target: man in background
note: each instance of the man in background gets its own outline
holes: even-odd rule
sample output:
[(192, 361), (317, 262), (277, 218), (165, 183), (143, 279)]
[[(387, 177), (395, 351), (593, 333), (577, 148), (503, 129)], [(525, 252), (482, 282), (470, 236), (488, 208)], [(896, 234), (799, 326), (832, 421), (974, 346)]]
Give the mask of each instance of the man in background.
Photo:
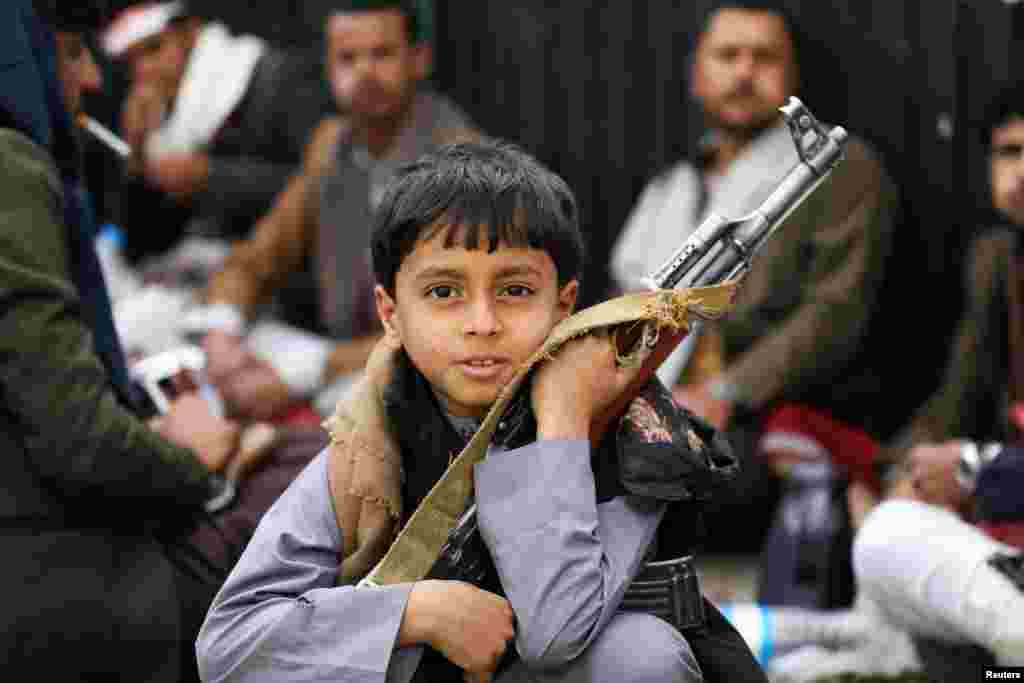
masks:
[(265, 212), (300, 163), (306, 138), (322, 117), (334, 110), (318, 63), (270, 46), (253, 35), (232, 35), (222, 23), (202, 19), (188, 3), (178, 0), (171, 2), (145, 2), (129, 5), (114, 18), (101, 37), (106, 54), (125, 69), (129, 84), (120, 119), (123, 134), (133, 151), (123, 184), (117, 190), (118, 221), (125, 230), (127, 255), (133, 262), (147, 256), (157, 256), (178, 243), (186, 232), (233, 240), (247, 236), (259, 216)]
[[(709, 514), (708, 549), (751, 551), (761, 547), (777, 496), (768, 463), (838, 458), (804, 431), (803, 418), (823, 415), (837, 425), (871, 431), (882, 381), (871, 346), (866, 344), (890, 247), (897, 202), (896, 191), (875, 155), (863, 142), (851, 136), (845, 158), (826, 183), (810, 196), (761, 250), (740, 291), (734, 312), (721, 321), (705, 326), (684, 378), (668, 377), (678, 400), (720, 426), (727, 425), (744, 463), (746, 484), (734, 499)], [(799, 35), (789, 15), (777, 4), (760, 0), (726, 0), (711, 9), (698, 38), (691, 73), (691, 94), (702, 107), (707, 129), (694, 159), (682, 161), (654, 179), (644, 191), (612, 253), (611, 271), (621, 289), (634, 289), (710, 212), (737, 219), (758, 206), (799, 159), (778, 108), (799, 91)], [(820, 605), (816, 587), (791, 590), (790, 566), (801, 560), (788, 556), (783, 562), (786, 580), (778, 579), (769, 566), (761, 590), (763, 601)], [(782, 405), (798, 416), (776, 427), (772, 417)], [(858, 449), (858, 438), (843, 442), (843, 446)]]
[[(220, 271), (213, 275), (204, 295), (208, 306), (197, 312), (195, 326), (209, 330), (204, 343), (209, 359), (209, 373), (236, 414), (259, 418), (273, 417), (300, 399), (311, 397), (332, 381), (343, 383), (362, 368), (381, 331), (373, 303), (373, 280), (369, 263), (370, 211), (398, 167), (444, 144), (479, 137), (469, 120), (451, 101), (423, 85), (431, 67), (431, 46), (420, 36), (420, 19), (415, 3), (392, 0), (329, 0), (326, 4), (326, 63), (338, 114), (323, 121), (310, 138), (301, 172), (295, 175), (268, 214), (261, 219), (250, 238), (236, 245)], [(246, 324), (289, 277), (308, 265), (317, 277), (318, 312), (311, 326), (320, 335), (264, 334), (266, 327), (246, 337)]]

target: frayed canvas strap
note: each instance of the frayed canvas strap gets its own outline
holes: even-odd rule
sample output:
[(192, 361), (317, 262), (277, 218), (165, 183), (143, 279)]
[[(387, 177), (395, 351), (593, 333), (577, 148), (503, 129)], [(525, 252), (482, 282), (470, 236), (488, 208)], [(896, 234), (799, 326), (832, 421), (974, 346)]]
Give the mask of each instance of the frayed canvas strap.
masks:
[(541, 349), (519, 368), (511, 381), (501, 392), (476, 433), (415, 511), (386, 554), (359, 585), (376, 586), (415, 581), (425, 577), (437, 559), (441, 549), (464, 509), (473, 487), (472, 467), (484, 458), (501, 416), (532, 367), (541, 361), (552, 358), (566, 341), (603, 329), (627, 329), (631, 325), (644, 325), (643, 340), (630, 355), (618, 358), (621, 365), (641, 364), (661, 331), (668, 328), (675, 332), (686, 330), (693, 319), (715, 319), (726, 313), (732, 305), (737, 282), (731, 281), (720, 285), (684, 290), (663, 290), (628, 294), (588, 308), (564, 320), (553, 329)]

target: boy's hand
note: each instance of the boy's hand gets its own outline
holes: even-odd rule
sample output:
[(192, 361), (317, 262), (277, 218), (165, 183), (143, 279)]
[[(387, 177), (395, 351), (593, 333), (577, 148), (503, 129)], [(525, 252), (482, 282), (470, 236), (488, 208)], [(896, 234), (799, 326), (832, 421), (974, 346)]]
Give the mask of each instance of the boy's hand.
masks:
[(540, 365), (533, 380), (532, 401), (538, 424), (538, 439), (588, 439), (592, 419), (619, 397), (641, 369), (641, 363), (631, 367), (619, 367), (616, 362), (616, 351), (611, 337), (605, 332), (596, 332), (568, 342), (557, 352), (554, 358)]
[(385, 334), (375, 344), (366, 362), (364, 370), (366, 375), (378, 390), (382, 391), (391, 381), (397, 356), (402, 347), (401, 343), (395, 334)]
[(427, 580), (417, 582), (411, 591), (399, 634), (399, 645), (427, 643), (456, 665), (469, 672), (482, 673), (494, 671), (514, 635), (513, 611), (505, 598), (460, 581)]

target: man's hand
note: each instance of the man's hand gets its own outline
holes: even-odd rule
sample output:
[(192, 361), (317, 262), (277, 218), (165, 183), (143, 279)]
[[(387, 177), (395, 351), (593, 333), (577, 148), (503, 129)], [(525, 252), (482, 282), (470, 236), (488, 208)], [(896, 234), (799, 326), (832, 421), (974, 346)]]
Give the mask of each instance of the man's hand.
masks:
[(968, 497), (954, 477), (964, 441), (950, 441), (939, 444), (921, 444), (912, 448), (907, 457), (910, 476), (914, 489), (921, 501), (958, 510), (967, 502)]
[(147, 137), (160, 126), (167, 108), (167, 100), (159, 91), (151, 86), (141, 85), (132, 89), (125, 99), (121, 113), (121, 133), (133, 151), (132, 163), (136, 171), (141, 169)]
[(230, 413), (241, 418), (260, 420), (269, 420), (278, 415), (296, 400), (290, 389), (283, 381), (275, 368), (263, 359), (247, 351), (244, 365), (234, 373), (215, 384), (221, 394)]
[(295, 399), (290, 389), (273, 366), (248, 349), (242, 337), (222, 330), (211, 330), (204, 338), (202, 344), (207, 359), (206, 372), (210, 380), (220, 393), (231, 414), (244, 418), (268, 421), (289, 406)]
[(144, 175), (150, 184), (171, 195), (179, 201), (186, 201), (205, 188), (210, 169), (210, 163), (207, 155), (201, 153), (166, 154), (156, 158), (146, 157), (144, 161)]
[(206, 401), (194, 393), (188, 393), (181, 396), (172, 402), (169, 412), (150, 421), (150, 426), (170, 441), (194, 451), (203, 464), (214, 473), (224, 468), (237, 446), (241, 427), (236, 423), (213, 415)]
[(222, 330), (212, 329), (203, 337), (202, 346), (206, 356), (206, 374), (214, 384), (219, 384), (237, 372), (247, 363), (250, 354), (245, 347), (243, 338), (237, 335)]
[(734, 410), (733, 404), (727, 401), (716, 399), (710, 391), (711, 380), (695, 385), (676, 385), (672, 390), (673, 397), (677, 403), (709, 422), (718, 430), (724, 430), (728, 425)]
[(568, 342), (556, 353), (554, 358), (543, 363), (534, 377), (531, 398), (538, 425), (538, 437), (542, 439), (571, 439), (588, 438), (592, 420), (619, 397), (640, 371), (641, 364), (626, 368), (618, 366), (613, 342), (606, 333), (592, 333)]
[(474, 680), (482, 680), (479, 675), (494, 671), (514, 635), (514, 612), (505, 598), (460, 581), (425, 580), (415, 584), (410, 594), (399, 633), (399, 644), (403, 646), (426, 642), (460, 668), (477, 675)]

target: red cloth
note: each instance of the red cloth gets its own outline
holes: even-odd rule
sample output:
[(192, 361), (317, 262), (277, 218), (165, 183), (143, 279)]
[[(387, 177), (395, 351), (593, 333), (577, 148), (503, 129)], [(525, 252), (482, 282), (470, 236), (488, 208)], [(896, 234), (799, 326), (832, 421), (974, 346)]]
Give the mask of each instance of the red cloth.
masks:
[(313, 408), (308, 402), (302, 402), (292, 406), (283, 412), (275, 416), (271, 421), (275, 424), (280, 424), (299, 427), (308, 426), (319, 426), (323, 419)]
[(976, 525), (988, 535), (992, 538), (1008, 545), (1024, 550), (1024, 522), (1006, 522), (1002, 523), (984, 522), (980, 522)]
[(864, 431), (836, 419), (826, 412), (798, 403), (781, 403), (771, 410), (763, 420), (762, 440), (771, 435), (792, 435), (809, 439), (821, 446), (828, 454), (833, 464), (843, 467), (852, 481), (861, 481), (868, 484), (876, 493), (881, 491), (881, 483), (873, 465), (877, 453), (880, 447), (877, 441)]

